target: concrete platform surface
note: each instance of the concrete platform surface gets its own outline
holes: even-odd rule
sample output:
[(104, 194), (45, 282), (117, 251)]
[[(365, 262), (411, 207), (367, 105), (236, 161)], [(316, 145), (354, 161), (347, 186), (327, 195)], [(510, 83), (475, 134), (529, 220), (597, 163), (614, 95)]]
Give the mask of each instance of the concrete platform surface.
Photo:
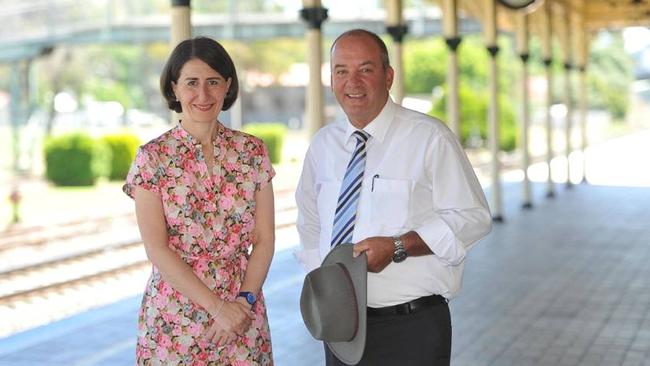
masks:
[[(535, 185), (535, 205), (530, 211), (517, 208), (519, 186), (509, 183), (504, 189), (507, 215), (505, 223), (495, 225), (493, 232), (469, 253), (463, 291), (451, 304), (454, 331), (452, 366), (561, 365), (650, 365), (650, 228), (650, 188), (579, 185), (567, 190), (559, 185), (555, 199), (542, 198), (542, 185)], [(134, 364), (135, 321), (140, 299), (136, 297), (0, 340), (0, 365), (73, 365), (77, 366), (130, 365)], [(298, 308), (299, 295), (303, 274), (293, 258), (291, 248), (277, 253), (265, 286), (271, 325), (275, 363), (280, 366), (323, 365), (322, 346), (311, 338), (303, 326)]]

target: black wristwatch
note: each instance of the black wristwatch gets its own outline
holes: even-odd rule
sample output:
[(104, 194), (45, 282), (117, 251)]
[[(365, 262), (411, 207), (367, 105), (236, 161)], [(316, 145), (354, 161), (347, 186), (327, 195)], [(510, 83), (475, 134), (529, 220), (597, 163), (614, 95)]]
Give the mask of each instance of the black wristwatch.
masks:
[(242, 291), (241, 293), (240, 291), (237, 297), (242, 297), (246, 300), (248, 304), (252, 306), (256, 301), (257, 299), (255, 295), (251, 292), (246, 291)]
[(395, 247), (395, 248), (392, 260), (396, 263), (400, 263), (406, 259), (408, 255), (406, 251), (403, 243), (400, 237), (398, 236), (394, 236), (392, 237)]

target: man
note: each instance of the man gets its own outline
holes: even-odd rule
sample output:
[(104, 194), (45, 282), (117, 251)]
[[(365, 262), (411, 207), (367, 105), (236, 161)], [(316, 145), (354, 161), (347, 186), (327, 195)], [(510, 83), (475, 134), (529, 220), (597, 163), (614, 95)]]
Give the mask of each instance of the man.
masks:
[[(449, 365), (451, 349), (451, 324), (447, 302), (459, 292), (466, 251), (491, 230), (491, 216), (482, 189), (462, 148), (451, 131), (441, 121), (394, 104), (388, 94), (395, 74), (390, 66), (386, 46), (376, 34), (356, 28), (336, 38), (331, 50), (331, 86), (337, 100), (347, 116), (347, 122), (325, 126), (315, 135), (306, 156), (296, 195), (299, 212), (297, 225), (303, 250), (296, 254), (308, 269), (316, 267), (332, 247), (345, 242), (355, 243), (354, 254), (366, 252), (368, 260), (367, 339), (363, 358), (358, 365)], [(343, 365), (326, 347), (326, 365)]]

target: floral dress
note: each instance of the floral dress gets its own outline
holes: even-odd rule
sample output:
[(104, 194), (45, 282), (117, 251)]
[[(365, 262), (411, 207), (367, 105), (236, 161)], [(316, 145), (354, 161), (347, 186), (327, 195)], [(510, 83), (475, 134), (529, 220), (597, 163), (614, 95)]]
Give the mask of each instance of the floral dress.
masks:
[[(255, 192), (265, 187), (275, 174), (269, 160), (266, 148), (259, 139), (241, 132), (229, 129), (220, 124), (213, 140), (215, 163), (210, 175), (200, 144), (180, 125), (140, 147), (122, 190), (132, 198), (136, 187), (141, 187), (161, 196), (168, 234), (168, 245), (189, 265), (200, 280), (222, 299), (234, 301), (239, 291), (246, 270), (255, 222)], [(177, 291), (164, 280), (154, 265), (144, 293), (139, 316), (136, 356), (138, 365), (272, 365), (271, 341), (263, 296), (261, 292), (253, 308), (254, 318), (248, 331), (230, 344), (219, 346), (202, 339), (201, 334), (214, 322), (207, 311)]]

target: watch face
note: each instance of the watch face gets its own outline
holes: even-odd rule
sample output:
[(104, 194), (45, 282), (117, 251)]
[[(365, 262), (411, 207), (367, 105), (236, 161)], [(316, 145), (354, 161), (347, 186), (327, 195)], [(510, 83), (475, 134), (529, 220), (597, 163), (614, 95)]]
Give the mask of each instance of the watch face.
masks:
[(393, 260), (395, 263), (399, 263), (405, 260), (407, 256), (407, 252), (404, 250), (399, 250), (394, 253)]
[(256, 301), (256, 297), (253, 293), (249, 292), (240, 292), (238, 296), (240, 297), (244, 297), (248, 304), (253, 305)]

